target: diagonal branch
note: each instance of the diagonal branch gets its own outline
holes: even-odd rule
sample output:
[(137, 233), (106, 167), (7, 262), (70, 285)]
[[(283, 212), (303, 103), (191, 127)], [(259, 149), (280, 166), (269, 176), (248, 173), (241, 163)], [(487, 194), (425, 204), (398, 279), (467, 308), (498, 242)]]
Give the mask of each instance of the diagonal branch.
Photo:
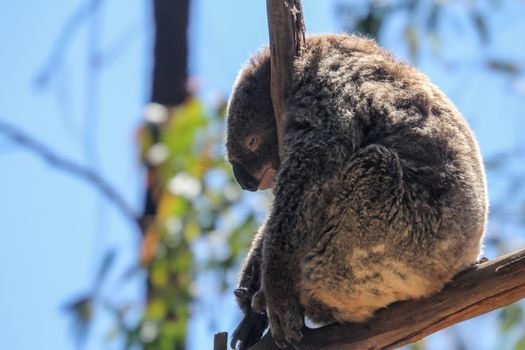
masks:
[(100, 0), (86, 0), (83, 4), (76, 9), (74, 13), (70, 16), (61, 29), (51, 51), (46, 60), (36, 75), (34, 82), (35, 86), (40, 88), (45, 87), (56, 72), (62, 65), (66, 50), (70, 45), (76, 34), (81, 28), (85, 20), (91, 16), (100, 8), (102, 1)]
[[(304, 337), (298, 348), (306, 350), (315, 349), (350, 349), (354, 350), (371, 349), (394, 349), (414, 342), (449, 326), (505, 306), (525, 298), (525, 249), (514, 253), (500, 257), (492, 261), (483, 263), (459, 275), (438, 294), (422, 300), (399, 302), (379, 311), (367, 324), (352, 324), (346, 325), (334, 324), (315, 329), (303, 329)], [(250, 350), (278, 350), (270, 336), (266, 335), (259, 343), (250, 348)]]
[(103, 178), (97, 173), (91, 169), (64, 158), (57, 154), (48, 147), (39, 141), (26, 134), (21, 130), (3, 121), (0, 121), (0, 133), (13, 142), (31, 151), (39, 156), (48, 163), (53, 166), (84, 180), (92, 185), (120, 210), (123, 215), (140, 227), (141, 223), (140, 219), (131, 207), (119, 193)]

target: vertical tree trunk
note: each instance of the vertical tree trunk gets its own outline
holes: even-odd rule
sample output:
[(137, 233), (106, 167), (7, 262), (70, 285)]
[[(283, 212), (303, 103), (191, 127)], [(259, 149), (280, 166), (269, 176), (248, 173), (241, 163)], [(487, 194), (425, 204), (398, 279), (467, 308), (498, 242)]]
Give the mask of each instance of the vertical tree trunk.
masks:
[[(188, 40), (187, 36), (190, 0), (153, 0), (155, 27), (154, 60), (152, 82), (151, 102), (164, 105), (169, 111), (185, 102), (189, 96), (187, 89), (188, 65)], [(160, 234), (155, 218), (157, 214), (159, 195), (162, 190), (160, 179), (160, 175), (154, 165), (148, 164), (146, 159), (147, 172), (146, 189), (144, 208), (141, 224), (143, 236), (142, 253), (142, 262), (148, 269), (148, 274), (146, 280), (146, 296), (149, 310), (150, 304), (156, 300), (165, 298), (165, 291), (154, 286), (152, 279), (152, 261), (155, 254), (156, 243), (151, 245), (150, 241), (158, 241)], [(183, 349), (185, 345), (184, 335), (172, 336), (164, 336), (161, 330), (157, 337), (143, 345), (145, 350), (170, 349)], [(174, 308), (169, 308), (162, 320), (156, 320), (158, 329), (164, 324), (173, 324), (186, 322), (175, 313)], [(146, 125), (154, 144), (160, 141), (160, 128), (164, 124), (150, 123)], [(142, 326), (149, 321), (145, 317)], [(170, 111), (168, 117), (172, 116)], [(148, 254), (143, 253), (150, 250)]]
[(154, 0), (154, 12), (156, 29), (155, 36), (154, 63), (153, 80), (151, 101), (168, 106), (172, 106), (180, 104), (187, 98), (188, 94), (186, 87), (187, 77), (188, 43), (187, 34), (189, 11), (189, 0)]
[[(180, 104), (188, 97), (188, 92), (186, 87), (187, 79), (188, 42), (187, 35), (189, 12), (189, 0), (154, 0), (155, 37), (154, 54), (154, 61), (151, 102), (158, 103), (170, 107)], [(157, 209), (157, 202), (155, 196), (157, 182), (151, 167), (148, 167), (147, 182), (147, 189), (145, 201), (143, 220), (143, 226), (147, 226), (156, 213)], [(154, 141), (158, 141), (158, 132), (156, 124), (150, 126)]]

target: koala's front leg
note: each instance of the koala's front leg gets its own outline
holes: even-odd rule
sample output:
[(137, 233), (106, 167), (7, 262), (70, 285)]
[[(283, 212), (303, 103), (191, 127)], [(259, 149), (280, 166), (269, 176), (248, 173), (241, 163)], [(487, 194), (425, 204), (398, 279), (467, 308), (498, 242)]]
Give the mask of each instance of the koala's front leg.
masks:
[(234, 293), (241, 310), (246, 313), (246, 311), (251, 305), (253, 295), (260, 289), (261, 285), (262, 244), (262, 238), (264, 234), (264, 224), (254, 238), (251, 248), (242, 265), (238, 281), (238, 286)]
[(260, 291), (261, 285), (261, 268), (262, 238), (264, 234), (264, 224), (255, 236), (250, 250), (243, 263), (239, 278), (238, 287), (234, 292), (238, 304), (245, 315), (233, 333), (230, 345), (233, 349), (238, 345), (237, 349), (244, 350), (259, 341), (268, 325), (268, 319), (264, 311), (265, 306), (260, 307), (261, 311), (252, 309), (252, 301), (255, 294)]
[[(257, 299), (259, 304), (263, 300), (260, 288), (260, 272), (254, 274), (257, 275), (257, 281), (255, 284), (255, 279), (247, 279), (248, 286), (241, 286), (234, 291), (234, 294), (239, 305), (243, 312), (244, 316), (232, 335), (230, 346), (241, 350), (246, 349), (258, 342), (261, 339), (264, 332), (268, 326), (268, 318), (264, 310), (264, 306), (256, 308), (252, 307), (252, 305), (255, 299), (254, 295), (258, 295)], [(260, 270), (260, 266), (251, 265)], [(246, 274), (245, 276), (253, 277), (254, 275)], [(251, 288), (258, 285), (257, 289)]]
[(293, 175), (297, 169), (291, 161), (282, 165), (277, 186), (274, 191), (275, 199), (271, 214), (266, 227), (266, 233), (263, 239), (262, 264), (262, 296), (258, 293), (251, 304), (257, 304), (261, 298), (265, 301), (272, 336), (275, 342), (279, 347), (283, 348), (289, 345), (298, 343), (303, 337), (301, 331), (304, 325), (304, 315), (303, 310), (299, 302), (297, 290), (300, 277), (300, 265), (301, 255), (304, 248), (304, 230), (301, 210), (301, 205), (305, 199), (304, 195), (309, 187), (308, 182), (301, 182), (301, 178)]
[[(287, 127), (285, 135), (285, 155), (282, 160), (274, 190), (275, 198), (271, 214), (267, 222), (263, 245), (262, 260), (262, 290), (265, 298), (271, 333), (276, 344), (280, 347), (299, 343), (303, 336), (301, 331), (304, 326), (304, 310), (299, 301), (298, 289), (300, 285), (302, 270), (301, 265), (310, 241), (316, 241), (322, 233), (319, 229), (325, 215), (326, 201), (321, 185), (331, 176), (339, 174), (357, 141), (343, 137), (335, 138), (332, 131), (317, 126), (320, 119), (317, 115), (309, 114), (310, 110), (315, 112), (322, 109), (308, 105), (298, 114), (287, 114)], [(311, 216), (320, 215), (316, 219)]]
[(271, 334), (275, 342), (279, 347), (284, 348), (291, 344), (297, 344), (303, 337), (301, 330), (304, 325), (304, 315), (297, 296), (295, 279), (296, 269), (290, 267), (291, 261), (296, 259), (286, 259), (290, 256), (275, 254), (280, 250), (270, 251), (277, 246), (270, 243), (264, 247), (268, 253), (264, 255), (265, 264), (263, 265), (262, 278), (262, 290), (256, 294), (252, 303), (259, 303), (262, 299), (266, 305)]
[[(268, 318), (266, 314), (257, 312), (249, 306), (244, 312), (244, 316), (243, 318), (233, 333), (230, 345), (232, 348), (236, 348), (240, 350), (244, 350), (255, 344), (261, 339), (264, 332), (268, 325)], [(239, 298), (243, 299), (246, 298), (251, 300), (252, 296), (246, 296), (247, 291), (243, 289), (238, 289), (234, 292), (238, 300)]]

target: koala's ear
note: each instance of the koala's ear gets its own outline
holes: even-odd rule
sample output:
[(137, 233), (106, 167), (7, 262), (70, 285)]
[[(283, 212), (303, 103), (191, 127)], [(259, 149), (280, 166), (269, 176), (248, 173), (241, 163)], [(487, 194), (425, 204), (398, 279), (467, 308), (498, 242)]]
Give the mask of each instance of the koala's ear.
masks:
[(258, 135), (250, 135), (245, 139), (244, 144), (250, 151), (254, 152), (259, 148), (260, 142), (260, 136)]

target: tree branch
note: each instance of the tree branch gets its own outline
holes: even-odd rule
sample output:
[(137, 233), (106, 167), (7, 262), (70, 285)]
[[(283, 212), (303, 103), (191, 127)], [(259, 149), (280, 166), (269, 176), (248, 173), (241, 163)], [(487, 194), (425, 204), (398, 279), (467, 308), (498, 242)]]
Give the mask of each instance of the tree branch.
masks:
[[(189, 22), (190, 0), (153, 0), (154, 10), (155, 34), (153, 77), (151, 97), (151, 102), (158, 103), (170, 108), (181, 104), (190, 96), (187, 88), (188, 70), (188, 38), (187, 33)], [(142, 219), (145, 227), (153, 220), (157, 213), (158, 200), (157, 196), (160, 184), (159, 175), (154, 167), (147, 165), (146, 189)], [(158, 126), (153, 124), (147, 124), (154, 142), (159, 142), (160, 131)], [(143, 229), (143, 234), (147, 233)]]
[(226, 332), (220, 332), (214, 335), (214, 346), (213, 350), (227, 350), (227, 343), (228, 333)]
[(39, 156), (52, 166), (59, 168), (86, 181), (92, 185), (97, 189), (111, 202), (121, 211), (123, 215), (136, 224), (141, 225), (140, 219), (119, 193), (104, 179), (96, 172), (90, 169), (58, 155), (49, 148), (17, 128), (3, 121), (0, 121), (0, 133), (15, 143), (31, 151)]
[(267, 11), (270, 43), (271, 59), (271, 86), (272, 100), (276, 121), (279, 148), (281, 156), (283, 151), (282, 144), (284, 133), (284, 120), (283, 111), (287, 103), (288, 93), (291, 89), (292, 82), (293, 62), (296, 56), (300, 54), (305, 45), (304, 21), (302, 14), (302, 8), (300, 0), (267, 0)]
[(176, 106), (182, 104), (188, 96), (188, 91), (186, 86), (188, 75), (188, 41), (187, 32), (189, 20), (189, 14), (190, 0), (154, 0), (155, 38), (153, 75), (152, 91), (151, 102), (159, 103), (168, 106)]
[[(350, 349), (354, 350), (369, 349), (394, 349), (414, 342), (449, 326), (505, 306), (525, 298), (525, 249), (514, 253), (500, 257), (493, 261), (483, 263), (460, 274), (439, 293), (427, 299), (412, 301), (398, 302), (378, 311), (367, 324), (352, 324), (346, 325), (334, 324), (315, 329), (304, 328), (304, 337), (298, 348), (306, 350), (313, 349)], [(279, 350), (268, 333), (260, 342), (253, 346), (249, 350)]]
[(102, 1), (96, 0), (86, 0), (83, 4), (79, 6), (67, 20), (61, 29), (54, 44), (52, 49), (45, 62), (36, 75), (34, 82), (36, 87), (41, 88), (48, 84), (53, 74), (55, 74), (57, 70), (63, 66), (63, 60), (67, 49), (70, 45), (76, 34), (81, 28), (84, 23), (84, 21), (94, 14), (98, 10), (102, 4)]

